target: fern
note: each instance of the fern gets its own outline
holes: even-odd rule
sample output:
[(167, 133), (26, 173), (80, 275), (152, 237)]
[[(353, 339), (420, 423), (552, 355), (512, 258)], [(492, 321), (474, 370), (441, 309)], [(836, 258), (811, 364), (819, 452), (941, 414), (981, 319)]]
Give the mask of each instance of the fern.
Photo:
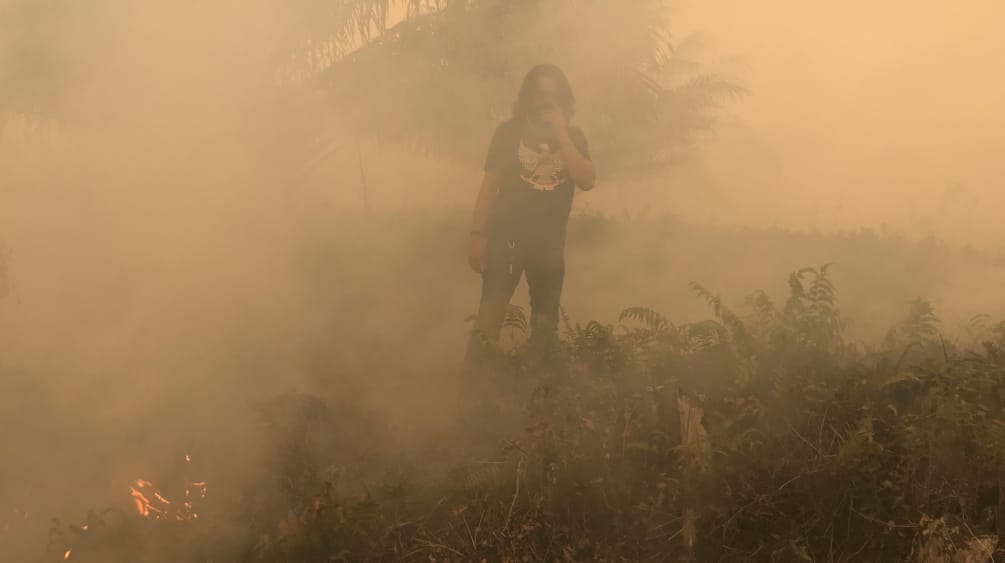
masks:
[(682, 329), (682, 334), (685, 345), (685, 351), (688, 353), (697, 353), (727, 345), (729, 341), (728, 331), (722, 323), (712, 320), (708, 320), (685, 325)]
[(974, 316), (970, 320), (968, 328), (971, 336), (974, 341), (987, 345), (992, 343), (1000, 345), (1005, 344), (1005, 321), (994, 322), (993, 317), (985, 312)]
[(526, 314), (523, 308), (515, 305), (509, 305), (501, 328), (512, 330), (510, 331), (518, 331), (523, 334), (527, 332), (528, 322)]
[(751, 353), (753, 345), (748, 329), (739, 316), (723, 304), (720, 296), (712, 293), (701, 285), (692, 281), (689, 285), (696, 294), (704, 299), (712, 308), (714, 314), (728, 333), (738, 351), (747, 354)]
[(631, 320), (639, 322), (643, 324), (645, 328), (655, 335), (661, 334), (668, 328), (672, 326), (666, 318), (662, 315), (650, 308), (644, 307), (633, 307), (623, 310), (618, 318), (619, 322), (627, 320)]
[(989, 330), (989, 326), (993, 319), (991, 315), (984, 313), (973, 316), (969, 321), (969, 329), (974, 332), (981, 333), (985, 332)]
[(584, 326), (577, 325), (573, 327), (567, 323), (567, 329), (570, 352), (573, 358), (590, 361), (608, 368), (613, 368), (622, 364), (622, 347), (611, 326), (606, 326), (595, 321), (591, 321)]
[(835, 287), (829, 276), (829, 263), (818, 269), (807, 267), (792, 273), (789, 278), (790, 295), (784, 310), (785, 321), (789, 324), (788, 331), (794, 335), (796, 341), (804, 345), (820, 349), (828, 349), (840, 344), (842, 340), (843, 324), (837, 304), (837, 295)]
[(752, 313), (748, 324), (755, 330), (762, 334), (770, 334), (777, 330), (782, 320), (782, 316), (773, 302), (764, 291), (759, 290), (749, 295), (745, 300), (745, 306), (751, 309)]
[(935, 314), (935, 310), (931, 303), (918, 297), (908, 303), (908, 312), (904, 320), (893, 326), (888, 332), (883, 344), (888, 348), (893, 348), (903, 345), (929, 344), (940, 338), (938, 326), (941, 322)]

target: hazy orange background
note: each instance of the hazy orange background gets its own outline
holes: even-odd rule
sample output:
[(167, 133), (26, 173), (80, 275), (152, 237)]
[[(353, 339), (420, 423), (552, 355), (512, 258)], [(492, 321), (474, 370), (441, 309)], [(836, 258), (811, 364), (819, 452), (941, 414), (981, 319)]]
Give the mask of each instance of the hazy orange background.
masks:
[(703, 170), (727, 196), (726, 206), (737, 221), (756, 221), (758, 215), (789, 225), (807, 227), (887, 225), (923, 234), (928, 231), (971, 242), (990, 237), (997, 244), (1005, 242), (1005, 232), (998, 226), (997, 211), (1005, 201), (1005, 77), (1000, 70), (1005, 58), (1004, 3), (992, 0), (942, 1), (852, 1), (832, 2), (715, 0), (680, 3), (671, 26), (679, 37), (703, 31), (719, 56), (734, 57), (751, 94), (731, 107), (730, 115), (705, 145)]
[[(263, 38), (283, 33), (282, 18), (294, 4), (263, 0), (235, 3), (122, 1), (104, 14), (73, 2), (82, 17), (54, 17), (50, 36), (77, 65), (66, 92), (70, 126), (13, 121), (0, 132), (0, 243), (8, 248), (12, 295), (0, 301), (0, 413), (19, 428), (0, 452), (18, 463), (0, 465), (0, 504), (24, 502), (26, 478), (51, 483), (34, 505), (44, 528), (49, 516), (127, 498), (120, 484), (157, 466), (164, 444), (185, 433), (208, 453), (238, 451), (218, 472), (240, 477), (249, 445), (256, 444), (254, 401), (293, 389), (310, 390), (376, 409), (401, 437), (432, 436), (452, 425), (450, 386), (480, 285), (464, 262), (467, 225), (481, 171), (363, 141), (361, 157), (372, 215), (363, 213), (359, 154), (343, 145), (303, 183), (292, 181), (315, 144), (302, 133), (330, 118), (331, 107), (316, 93), (278, 91)], [(717, 126), (702, 137), (692, 160), (638, 182), (607, 177), (600, 161), (597, 190), (577, 196), (577, 205), (617, 215), (668, 212), (696, 224), (771, 226), (801, 231), (870, 228), (1004, 248), (1005, 135), (1005, 4), (999, 0), (839, 2), (695, 0), (678, 4), (669, 24), (675, 35), (705, 67), (739, 79), (750, 94), (724, 104)], [(613, 322), (623, 306), (654, 306), (676, 321), (710, 315), (686, 284), (700, 281), (734, 304), (756, 288), (784, 294), (789, 271), (843, 258), (835, 271), (844, 311), (859, 321), (860, 334), (880, 335), (912, 297), (930, 297), (946, 319), (999, 311), (1005, 268), (984, 256), (939, 263), (926, 246), (898, 246), (887, 239), (820, 239), (772, 231), (751, 246), (745, 232), (696, 228), (648, 232), (630, 220), (571, 250), (565, 303), (576, 321)], [(887, 260), (899, 247), (910, 255), (895, 268)], [(523, 287), (514, 302), (527, 304)]]

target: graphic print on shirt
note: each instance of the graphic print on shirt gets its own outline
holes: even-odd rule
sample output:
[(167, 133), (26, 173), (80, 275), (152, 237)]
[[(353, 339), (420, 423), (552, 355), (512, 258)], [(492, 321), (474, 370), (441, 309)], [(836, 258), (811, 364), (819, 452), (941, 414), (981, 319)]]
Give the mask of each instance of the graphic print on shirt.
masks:
[(545, 143), (539, 144), (537, 150), (527, 146), (522, 140), (518, 148), (518, 157), (523, 169), (520, 177), (535, 189), (542, 191), (552, 191), (566, 181), (566, 164), (560, 153), (552, 150), (549, 145)]

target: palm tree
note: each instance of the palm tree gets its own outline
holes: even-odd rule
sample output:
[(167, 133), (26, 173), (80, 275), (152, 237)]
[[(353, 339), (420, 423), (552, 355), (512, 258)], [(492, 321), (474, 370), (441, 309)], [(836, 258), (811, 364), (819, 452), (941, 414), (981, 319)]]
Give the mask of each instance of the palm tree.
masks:
[[(667, 30), (667, 15), (663, 0), (409, 0), (257, 0), (282, 18), (265, 32), (255, 34), (248, 44), (269, 54), (271, 67), (282, 77), (280, 88), (292, 82), (320, 84), (348, 138), (335, 143), (353, 145), (360, 136), (402, 144), (476, 165), (493, 126), (509, 112), (512, 97), (524, 72), (537, 62), (548, 61), (562, 65), (575, 81), (582, 125), (591, 138), (593, 154), (604, 162), (605, 175), (626, 175), (673, 163), (686, 153), (695, 132), (709, 126), (719, 101), (743, 92), (734, 82), (702, 71), (679, 49), (686, 41), (673, 44)], [(89, 30), (88, 10), (72, 0), (11, 0), (0, 14), (0, 82), (8, 86), (0, 90), (0, 115), (13, 112), (59, 117), (71, 92), (79, 55), (69, 52), (66, 41), (51, 41), (65, 29)], [(192, 13), (192, 21), (219, 15), (209, 11)], [(92, 59), (108, 54), (91, 46), (87, 52)], [(261, 88), (276, 83), (261, 79)], [(237, 13), (233, 25), (243, 25)]]
[(507, 115), (522, 73), (539, 61), (560, 63), (574, 79), (584, 118), (582, 124), (592, 138), (592, 152), (605, 163), (605, 173), (628, 175), (671, 163), (685, 155), (695, 132), (709, 126), (719, 101), (744, 91), (731, 80), (702, 72), (693, 61), (675, 51), (666, 28), (667, 17), (663, 1), (641, 0), (628, 5), (621, 0), (488, 0), (409, 2), (398, 24), (373, 34), (370, 26), (386, 25), (386, 15), (396, 2), (356, 1), (352, 27), (340, 29), (321, 54), (314, 54), (321, 81), (350, 131), (442, 154), (475, 165), (494, 124)]

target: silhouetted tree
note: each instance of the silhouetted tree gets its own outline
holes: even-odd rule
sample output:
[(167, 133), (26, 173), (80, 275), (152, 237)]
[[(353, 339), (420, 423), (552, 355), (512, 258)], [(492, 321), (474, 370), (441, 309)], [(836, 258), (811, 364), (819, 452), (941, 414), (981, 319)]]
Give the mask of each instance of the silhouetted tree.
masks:
[[(593, 154), (604, 162), (605, 174), (626, 174), (673, 162), (685, 154), (694, 133), (712, 124), (713, 111), (724, 97), (741, 94), (744, 90), (732, 80), (702, 72), (698, 64), (675, 49), (668, 31), (668, 18), (663, 1), (647, 0), (627, 4), (617, 0), (457, 0), (438, 2), (408, 2), (404, 19), (380, 34), (370, 32), (371, 27), (386, 23), (386, 12), (395, 2), (360, 2), (335, 41), (315, 50), (314, 61), (323, 68), (322, 81), (353, 130), (477, 164), (491, 128), (508, 114), (513, 96), (525, 71), (540, 61), (554, 62), (565, 68), (574, 80), (581, 115), (580, 124), (590, 132)], [(365, 45), (339, 56), (338, 50), (355, 41)]]

